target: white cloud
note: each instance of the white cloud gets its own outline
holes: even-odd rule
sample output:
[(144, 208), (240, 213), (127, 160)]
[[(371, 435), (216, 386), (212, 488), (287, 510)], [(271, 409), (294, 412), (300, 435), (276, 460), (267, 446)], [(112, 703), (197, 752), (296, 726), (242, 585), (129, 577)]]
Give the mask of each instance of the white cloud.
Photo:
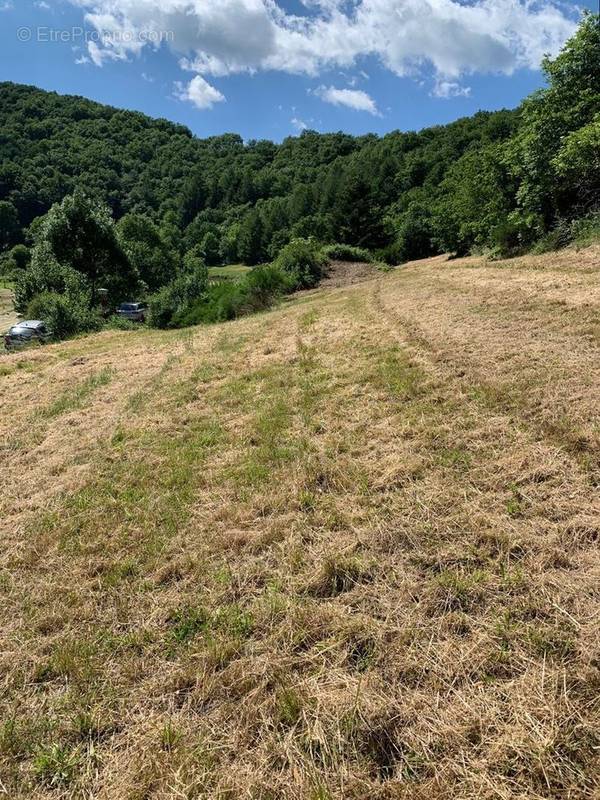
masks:
[(75, 59), (75, 64), (78, 65), (83, 65), (88, 64), (92, 61), (85, 55), (81, 55), (81, 56)]
[(34, 4), (36, 7), (42, 10), (50, 10), (51, 6), (44, 0), (37, 0)]
[(325, 102), (338, 106), (344, 106), (357, 111), (365, 111), (376, 116), (380, 116), (375, 101), (365, 92), (361, 90), (320, 86), (313, 93)]
[(2, 2), (0, 2), (0, 12), (11, 11), (14, 7), (12, 0), (5, 0)]
[[(537, 68), (545, 52), (555, 54), (574, 29), (577, 10), (558, 0), (355, 0), (351, 4), (340, 0), (303, 0), (310, 13), (299, 17), (286, 12), (276, 0), (88, 0), (70, 0), (85, 10), (87, 22), (106, 34), (91, 56), (95, 63), (135, 56), (144, 46), (159, 47), (161, 32), (173, 35), (167, 45), (177, 54), (183, 67), (200, 75), (224, 76), (233, 73), (275, 70), (316, 76), (326, 69), (355, 67), (361, 57), (372, 56), (394, 74), (419, 76), (425, 67), (433, 68), (436, 80), (456, 84), (462, 76), (478, 72), (511, 73), (520, 67)], [(116, 32), (128, 32), (127, 42)]]
[(454, 81), (438, 80), (435, 85), (431, 94), (436, 97), (446, 99), (457, 97), (469, 97), (471, 94), (471, 87), (461, 85), (460, 83)]
[(307, 123), (297, 117), (293, 117), (290, 121), (293, 127), (299, 132), (309, 129)]
[(201, 110), (210, 109), (216, 103), (226, 101), (225, 96), (198, 74), (186, 85), (180, 82), (175, 83), (175, 96), (182, 101), (186, 101), (191, 103)]

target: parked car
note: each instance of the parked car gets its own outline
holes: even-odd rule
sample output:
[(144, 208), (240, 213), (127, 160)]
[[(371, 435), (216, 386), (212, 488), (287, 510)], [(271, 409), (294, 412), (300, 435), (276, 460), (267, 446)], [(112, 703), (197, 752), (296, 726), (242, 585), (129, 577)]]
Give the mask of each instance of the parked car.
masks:
[(147, 307), (145, 304), (137, 302), (127, 302), (121, 304), (117, 309), (117, 315), (122, 318), (136, 322), (144, 322), (147, 314)]
[(19, 348), (30, 344), (47, 342), (51, 337), (51, 333), (44, 322), (39, 320), (26, 320), (13, 325), (5, 335), (4, 340), (6, 350)]

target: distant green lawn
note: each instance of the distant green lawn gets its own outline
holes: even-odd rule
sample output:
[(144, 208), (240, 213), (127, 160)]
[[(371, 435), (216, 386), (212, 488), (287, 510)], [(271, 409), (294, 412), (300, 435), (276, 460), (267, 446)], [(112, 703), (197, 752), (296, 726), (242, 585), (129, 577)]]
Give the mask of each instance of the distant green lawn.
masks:
[(238, 278), (242, 277), (252, 269), (244, 264), (234, 264), (220, 267), (210, 267), (208, 271), (210, 278)]

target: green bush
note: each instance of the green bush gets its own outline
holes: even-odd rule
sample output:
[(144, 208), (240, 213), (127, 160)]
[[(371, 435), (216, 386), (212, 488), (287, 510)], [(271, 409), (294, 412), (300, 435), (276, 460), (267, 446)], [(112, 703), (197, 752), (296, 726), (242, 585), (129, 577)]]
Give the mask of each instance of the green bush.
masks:
[(577, 247), (585, 247), (600, 242), (600, 212), (596, 212), (584, 218), (577, 220), (572, 224), (571, 231), (571, 236), (574, 243)]
[(174, 316), (172, 323), (174, 327), (183, 327), (203, 323), (211, 323), (230, 320), (269, 308), (281, 296), (293, 290), (294, 281), (273, 264), (255, 268), (238, 281), (224, 281), (210, 285), (205, 295), (181, 310)]
[(9, 261), (8, 265), (5, 261), (5, 263), (0, 263), (0, 282), (5, 282), (16, 283), (20, 276), (21, 272), (20, 270), (13, 268)]
[(351, 262), (371, 262), (373, 258), (372, 254), (367, 249), (346, 244), (332, 244), (326, 246), (321, 249), (321, 253), (327, 260), (335, 260)]
[(241, 283), (241, 287), (244, 293), (244, 306), (250, 313), (268, 308), (277, 297), (292, 292), (294, 287), (294, 280), (275, 264), (255, 268), (247, 274)]
[(311, 239), (292, 239), (280, 252), (274, 263), (275, 267), (290, 276), (292, 280), (292, 284), (295, 289), (314, 287), (319, 281), (326, 263), (326, 258), (319, 250), (317, 243)]
[(389, 266), (395, 266), (402, 262), (402, 252), (401, 248), (397, 242), (393, 242), (393, 243), (383, 248), (381, 248), (375, 251), (374, 256), (375, 261), (387, 264)]
[(26, 310), (30, 302), (39, 295), (52, 294), (63, 296), (75, 297), (80, 301), (85, 295), (86, 303), (90, 305), (90, 298), (89, 285), (85, 277), (71, 267), (59, 264), (53, 256), (49, 248), (44, 243), (34, 251), (30, 266), (24, 270), (20, 270), (15, 284), (14, 301), (16, 310), (22, 313)]
[(180, 307), (175, 298), (171, 283), (161, 289), (150, 297), (148, 303), (149, 319), (149, 323), (152, 327), (159, 328), (167, 328), (171, 326), (171, 322)]
[(29, 266), (31, 259), (31, 251), (25, 245), (19, 244), (14, 247), (8, 252), (2, 255), (0, 259), (0, 271), (6, 274), (10, 272), (16, 276)]
[(541, 254), (558, 250), (563, 248), (570, 244), (572, 236), (571, 224), (566, 220), (560, 220), (555, 227), (543, 236), (533, 245), (532, 252), (535, 254)]
[(490, 254), (492, 258), (510, 258), (523, 254), (539, 236), (539, 232), (542, 228), (542, 221), (535, 215), (523, 215), (518, 212), (513, 212), (504, 220), (493, 228), (491, 232), (492, 249)]
[(222, 281), (209, 286), (204, 296), (197, 299), (179, 310), (172, 318), (172, 327), (186, 327), (199, 324), (217, 322), (230, 320), (235, 318), (240, 304), (240, 293), (238, 283), (231, 281)]
[(186, 264), (192, 269), (179, 275), (170, 283), (149, 298), (149, 322), (151, 326), (161, 328), (178, 327), (176, 320), (193, 303), (201, 299), (207, 290), (208, 282), (208, 272), (206, 266), (195, 257), (186, 258)]
[(105, 327), (110, 329), (126, 331), (136, 330), (140, 330), (140, 323), (128, 319), (117, 314), (113, 314), (105, 321)]
[(100, 329), (102, 324), (99, 314), (89, 308), (84, 297), (62, 295), (52, 292), (44, 292), (34, 297), (27, 306), (26, 315), (29, 319), (38, 319), (43, 320), (56, 338), (61, 339), (80, 333), (89, 332)]

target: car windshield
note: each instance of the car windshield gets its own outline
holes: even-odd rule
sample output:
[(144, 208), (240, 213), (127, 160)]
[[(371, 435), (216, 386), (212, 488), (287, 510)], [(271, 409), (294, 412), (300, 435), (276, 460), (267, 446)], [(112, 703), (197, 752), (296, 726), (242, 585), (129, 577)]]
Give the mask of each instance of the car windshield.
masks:
[(9, 332), (10, 335), (25, 336), (33, 336), (33, 330), (31, 327), (24, 325), (18, 325), (11, 328)]
[(138, 306), (138, 304), (130, 303), (125, 303), (121, 304), (120, 309), (124, 311), (133, 311), (137, 310)]

